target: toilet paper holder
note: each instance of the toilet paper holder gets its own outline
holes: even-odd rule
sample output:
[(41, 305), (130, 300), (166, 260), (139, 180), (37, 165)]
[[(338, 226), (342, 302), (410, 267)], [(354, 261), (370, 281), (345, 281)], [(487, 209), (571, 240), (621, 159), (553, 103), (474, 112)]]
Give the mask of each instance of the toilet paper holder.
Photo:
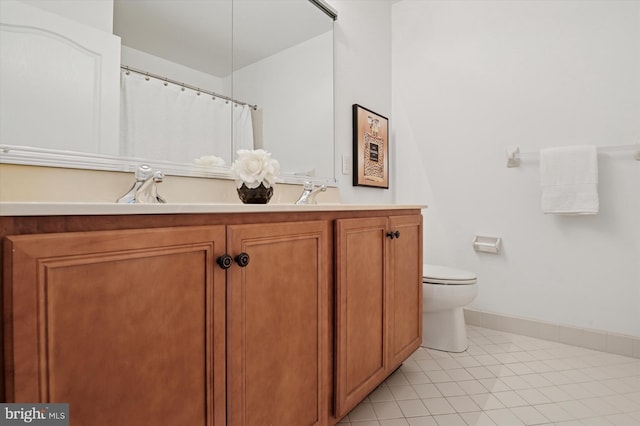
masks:
[(501, 238), (497, 237), (479, 236), (475, 236), (473, 243), (473, 247), (475, 251), (480, 252), (484, 252), (496, 254), (500, 253), (501, 249)]

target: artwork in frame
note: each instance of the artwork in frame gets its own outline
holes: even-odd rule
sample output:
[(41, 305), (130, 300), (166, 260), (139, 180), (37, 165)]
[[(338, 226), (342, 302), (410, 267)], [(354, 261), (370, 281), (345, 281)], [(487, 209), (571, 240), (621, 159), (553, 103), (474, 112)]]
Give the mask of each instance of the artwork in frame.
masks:
[(389, 165), (388, 126), (388, 119), (385, 117), (357, 104), (353, 104), (353, 186), (366, 186), (384, 188), (388, 188)]

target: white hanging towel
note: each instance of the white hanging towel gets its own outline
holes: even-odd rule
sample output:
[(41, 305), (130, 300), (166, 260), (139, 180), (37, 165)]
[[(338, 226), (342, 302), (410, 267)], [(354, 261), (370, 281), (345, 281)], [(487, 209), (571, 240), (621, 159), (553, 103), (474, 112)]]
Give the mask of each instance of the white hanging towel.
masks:
[(597, 190), (598, 175), (597, 158), (597, 150), (595, 146), (569, 146), (544, 149), (540, 151), (540, 168), (542, 191), (542, 209), (544, 213), (555, 214), (597, 214), (599, 207), (599, 200)]

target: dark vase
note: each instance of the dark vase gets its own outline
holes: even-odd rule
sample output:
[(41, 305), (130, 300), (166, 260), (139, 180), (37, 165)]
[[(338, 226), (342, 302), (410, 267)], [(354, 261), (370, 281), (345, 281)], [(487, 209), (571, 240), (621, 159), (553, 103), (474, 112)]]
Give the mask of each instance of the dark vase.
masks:
[(249, 188), (243, 183), (241, 187), (237, 188), (238, 194), (241, 201), (246, 204), (267, 204), (272, 196), (273, 194), (273, 187), (266, 187), (261, 183), (258, 187), (254, 188)]

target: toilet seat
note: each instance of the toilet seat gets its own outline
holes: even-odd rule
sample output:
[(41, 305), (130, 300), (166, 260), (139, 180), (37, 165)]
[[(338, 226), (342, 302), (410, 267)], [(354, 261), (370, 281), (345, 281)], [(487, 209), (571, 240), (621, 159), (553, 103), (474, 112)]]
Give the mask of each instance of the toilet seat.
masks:
[(460, 269), (445, 266), (437, 265), (423, 264), (423, 283), (427, 284), (446, 285), (467, 285), (476, 284), (477, 280), (476, 275), (468, 271)]

